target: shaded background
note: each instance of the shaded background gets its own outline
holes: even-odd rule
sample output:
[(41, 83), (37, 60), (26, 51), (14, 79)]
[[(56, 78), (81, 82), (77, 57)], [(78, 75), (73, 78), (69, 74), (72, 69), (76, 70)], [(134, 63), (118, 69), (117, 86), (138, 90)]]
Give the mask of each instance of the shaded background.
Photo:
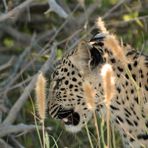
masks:
[[(50, 84), (50, 73), (54, 67), (54, 63), (59, 59), (60, 59), (64, 52), (73, 48), (74, 48), (81, 39), (90, 37), (90, 33), (94, 27), (94, 23), (97, 17), (101, 16), (104, 20), (108, 29), (119, 36), (124, 42), (129, 43), (137, 50), (147, 53), (148, 49), (148, 0), (67, 0), (58, 1), (51, 0), (47, 1), (43, 0), (25, 0), (27, 1), (19, 0), (1, 0), (0, 3), (0, 138), (0, 148), (10, 147), (19, 148), (39, 148), (40, 146), (36, 130), (35, 131), (34, 109), (33, 111), (34, 103), (34, 90), (36, 78), (36, 74), (41, 68), (46, 75), (47, 80)], [(63, 128), (62, 124), (49, 118), (48, 117), (45, 123), (49, 136), (49, 143), (50, 147), (57, 147), (56, 144), (61, 148), (67, 147), (72, 148), (84, 148), (90, 147), (85, 129), (83, 129), (79, 134), (73, 134), (67, 133)], [(93, 121), (88, 125), (91, 133), (93, 143), (97, 148), (97, 140)], [(116, 137), (116, 146), (121, 148), (121, 142), (120, 137), (117, 132)], [(99, 126), (103, 126), (98, 118)], [(103, 130), (106, 131), (105, 125)]]

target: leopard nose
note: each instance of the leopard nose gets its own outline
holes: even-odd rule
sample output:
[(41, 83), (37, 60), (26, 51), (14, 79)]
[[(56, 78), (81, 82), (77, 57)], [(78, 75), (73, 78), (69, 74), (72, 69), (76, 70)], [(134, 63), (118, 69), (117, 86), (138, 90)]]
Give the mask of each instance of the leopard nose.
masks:
[(80, 117), (78, 113), (76, 112), (73, 113), (69, 116), (65, 119), (67, 119), (65, 123), (66, 125), (70, 125), (77, 126), (78, 125), (80, 121)]
[(69, 110), (65, 109), (60, 110), (58, 112), (58, 117), (57, 115), (58, 119), (59, 119), (63, 120), (66, 125), (74, 125), (75, 126), (79, 124), (80, 120), (80, 115), (72, 109), (67, 109)]

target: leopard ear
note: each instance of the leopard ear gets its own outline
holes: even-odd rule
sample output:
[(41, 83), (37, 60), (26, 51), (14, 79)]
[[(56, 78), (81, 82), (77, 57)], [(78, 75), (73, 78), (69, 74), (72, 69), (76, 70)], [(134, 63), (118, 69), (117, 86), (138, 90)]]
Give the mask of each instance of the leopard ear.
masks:
[(78, 69), (83, 71), (83, 72), (87, 70), (88, 70), (88, 64), (91, 58), (90, 52), (90, 48), (91, 48), (89, 44), (85, 41), (81, 41), (78, 45), (76, 49), (74, 50), (73, 54), (69, 57), (71, 61)]
[(70, 57), (71, 62), (80, 70), (85, 73), (90, 71), (91, 70), (95, 69), (100, 63), (101, 61), (102, 63), (102, 58), (99, 50), (89, 44), (89, 43), (85, 41), (81, 41), (75, 51)]

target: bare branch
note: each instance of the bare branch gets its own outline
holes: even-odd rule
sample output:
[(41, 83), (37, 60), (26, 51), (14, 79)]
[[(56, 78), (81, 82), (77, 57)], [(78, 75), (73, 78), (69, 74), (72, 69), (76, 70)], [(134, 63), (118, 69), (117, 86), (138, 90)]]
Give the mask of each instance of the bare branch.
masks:
[(6, 69), (12, 65), (14, 58), (13, 56), (8, 62), (2, 65), (0, 65), (0, 72)]
[(64, 18), (66, 18), (68, 17), (68, 15), (65, 11), (56, 1), (57, 0), (48, 0), (48, 1), (50, 8), (47, 12), (44, 13), (47, 13), (52, 11), (56, 13), (61, 17)]
[(11, 146), (2, 139), (0, 139), (0, 146), (3, 148), (14, 148)]
[(7, 142), (8, 140), (10, 144), (11, 143), (14, 147), (15, 148), (25, 148), (19, 141), (19, 140), (15, 138), (18, 138), (14, 135), (8, 135), (7, 138)]
[[(5, 137), (3, 136), (9, 135), (13, 133), (13, 134), (16, 133), (14, 134), (19, 133), (23, 133), (21, 132), (26, 133), (36, 129), (36, 125), (31, 125), (19, 124), (17, 125), (10, 125), (6, 126), (2, 125), (0, 127), (0, 137)], [(43, 128), (39, 126), (37, 128), (41, 129)], [(51, 130), (51, 128), (49, 127), (46, 129)]]
[[(3, 123), (9, 125), (13, 123), (17, 117), (17, 115), (28, 98), (31, 92), (35, 87), (35, 85), (37, 78), (38, 74), (36, 74), (31, 81), (27, 87), (25, 88), (23, 93), (13, 106), (9, 112), (8, 116), (6, 118)], [(53, 67), (51, 67), (52, 65), (52, 63), (55, 58), (55, 55), (56, 45), (54, 45), (52, 46), (51, 55), (44, 65), (42, 66), (40, 71), (44, 74), (46, 72)]]
[(106, 18), (110, 16), (115, 9), (116, 9), (124, 3), (128, 1), (126, 0), (120, 0), (119, 2), (110, 9), (109, 8), (109, 12), (108, 10), (104, 15), (103, 18)]
[(15, 29), (10, 26), (5, 25), (1, 25), (0, 28), (2, 30), (6, 33), (13, 37), (14, 39), (20, 43), (20, 42), (25, 45), (29, 45), (31, 41), (31, 38), (28, 34), (20, 32), (19, 31)]
[(7, 19), (11, 19), (12, 17), (15, 18), (19, 15), (20, 15), (21, 12), (25, 10), (23, 9), (27, 9), (25, 8), (27, 7), (34, 1), (32, 0), (27, 0), (25, 1), (18, 6), (13, 9), (7, 13), (0, 16), (0, 22), (6, 21)]

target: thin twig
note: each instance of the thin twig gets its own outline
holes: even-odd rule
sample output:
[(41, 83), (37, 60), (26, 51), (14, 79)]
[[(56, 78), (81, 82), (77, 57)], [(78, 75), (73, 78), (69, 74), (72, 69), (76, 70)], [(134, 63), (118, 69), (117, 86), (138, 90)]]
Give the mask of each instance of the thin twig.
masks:
[(12, 39), (14, 39), (20, 43), (24, 44), (25, 45), (29, 45), (31, 41), (31, 38), (29, 34), (25, 33), (23, 33), (17, 30), (10, 26), (3, 24), (1, 25), (0, 26), (0, 30), (4, 30), (2, 31), (5, 32), (7, 34), (8, 34), (14, 38)]
[(113, 23), (110, 23), (111, 27), (113, 25), (115, 27), (123, 27), (121, 26), (125, 27), (124, 26), (129, 24), (130, 23), (134, 22), (138, 20), (147, 20), (148, 19), (148, 15), (144, 15), (146, 16), (142, 16), (131, 19), (127, 21), (120, 21), (115, 23), (117, 24)]
[(127, 1), (128, 0), (120, 0), (119, 2), (110, 9), (108, 9), (110, 10), (106, 12), (103, 16), (104, 19), (110, 16), (114, 10), (121, 6), (121, 5)]
[[(2, 125), (0, 127), (0, 137), (5, 137), (3, 136), (9, 135), (13, 133), (13, 134), (16, 133), (14, 134), (19, 133), (26, 133), (31, 131), (32, 130), (36, 130), (36, 125), (29, 125), (23, 124), (19, 124), (17, 125), (4, 125), (6, 126)], [(37, 127), (41, 130), (42, 130), (42, 127), (41, 126)], [(49, 127), (46, 129), (51, 130), (51, 128)]]
[[(27, 87), (25, 88), (23, 93), (13, 106), (9, 112), (8, 116), (6, 118), (3, 123), (5, 124), (9, 124), (8, 125), (13, 123), (17, 117), (17, 115), (28, 98), (28, 97), (33, 89), (35, 88), (35, 86), (38, 74), (37, 74), (33, 76), (33, 78)], [(51, 55), (44, 65), (42, 66), (40, 71), (44, 74), (45, 73), (49, 70), (51, 70), (52, 64), (53, 60), (54, 62), (55, 56), (55, 52), (56, 48), (54, 44), (52, 47), (51, 54)]]
[(25, 148), (16, 138), (14, 135), (8, 135), (8, 138), (7, 136), (9, 143), (13, 143), (11, 144), (16, 148)]
[(2, 65), (0, 65), (0, 72), (8, 68), (12, 65), (14, 58), (13, 56), (8, 62)]
[(14, 148), (11, 146), (2, 139), (0, 139), (0, 144), (1, 148)]
[(5, 10), (6, 13), (8, 10), (8, 6), (6, 0), (3, 0), (3, 3)]
[(13, 9), (7, 13), (0, 16), (0, 22), (6, 21), (8, 19), (12, 19), (10, 18), (15, 17), (16, 20), (16, 16), (20, 15), (21, 12), (25, 10), (23, 9), (27, 9), (25, 8), (27, 7), (34, 1), (32, 0), (27, 0), (25, 1), (18, 6)]
[(34, 62), (34, 58), (24, 67), (23, 68), (20, 72), (20, 73), (17, 74), (17, 73), (19, 69), (23, 63), (24, 62), (24, 58), (29, 54), (32, 48), (32, 47), (37, 46), (37, 43), (35, 41), (35, 36), (34, 34), (31, 41), (31, 45), (27, 47), (24, 51), (19, 57), (16, 63), (18, 63), (14, 65), (14, 70), (11, 75), (11, 76), (7, 78), (8, 79), (4, 81), (6, 82), (4, 82), (6, 86), (5, 89), (4, 94), (7, 94), (8, 91), (7, 91), (12, 85), (22, 74), (26, 69), (26, 68)]
[(47, 13), (52, 11), (56, 13), (61, 17), (66, 19), (68, 16), (68, 15), (65, 11), (56, 1), (57, 0), (48, 0), (48, 2), (50, 7), (51, 8), (44, 13)]

